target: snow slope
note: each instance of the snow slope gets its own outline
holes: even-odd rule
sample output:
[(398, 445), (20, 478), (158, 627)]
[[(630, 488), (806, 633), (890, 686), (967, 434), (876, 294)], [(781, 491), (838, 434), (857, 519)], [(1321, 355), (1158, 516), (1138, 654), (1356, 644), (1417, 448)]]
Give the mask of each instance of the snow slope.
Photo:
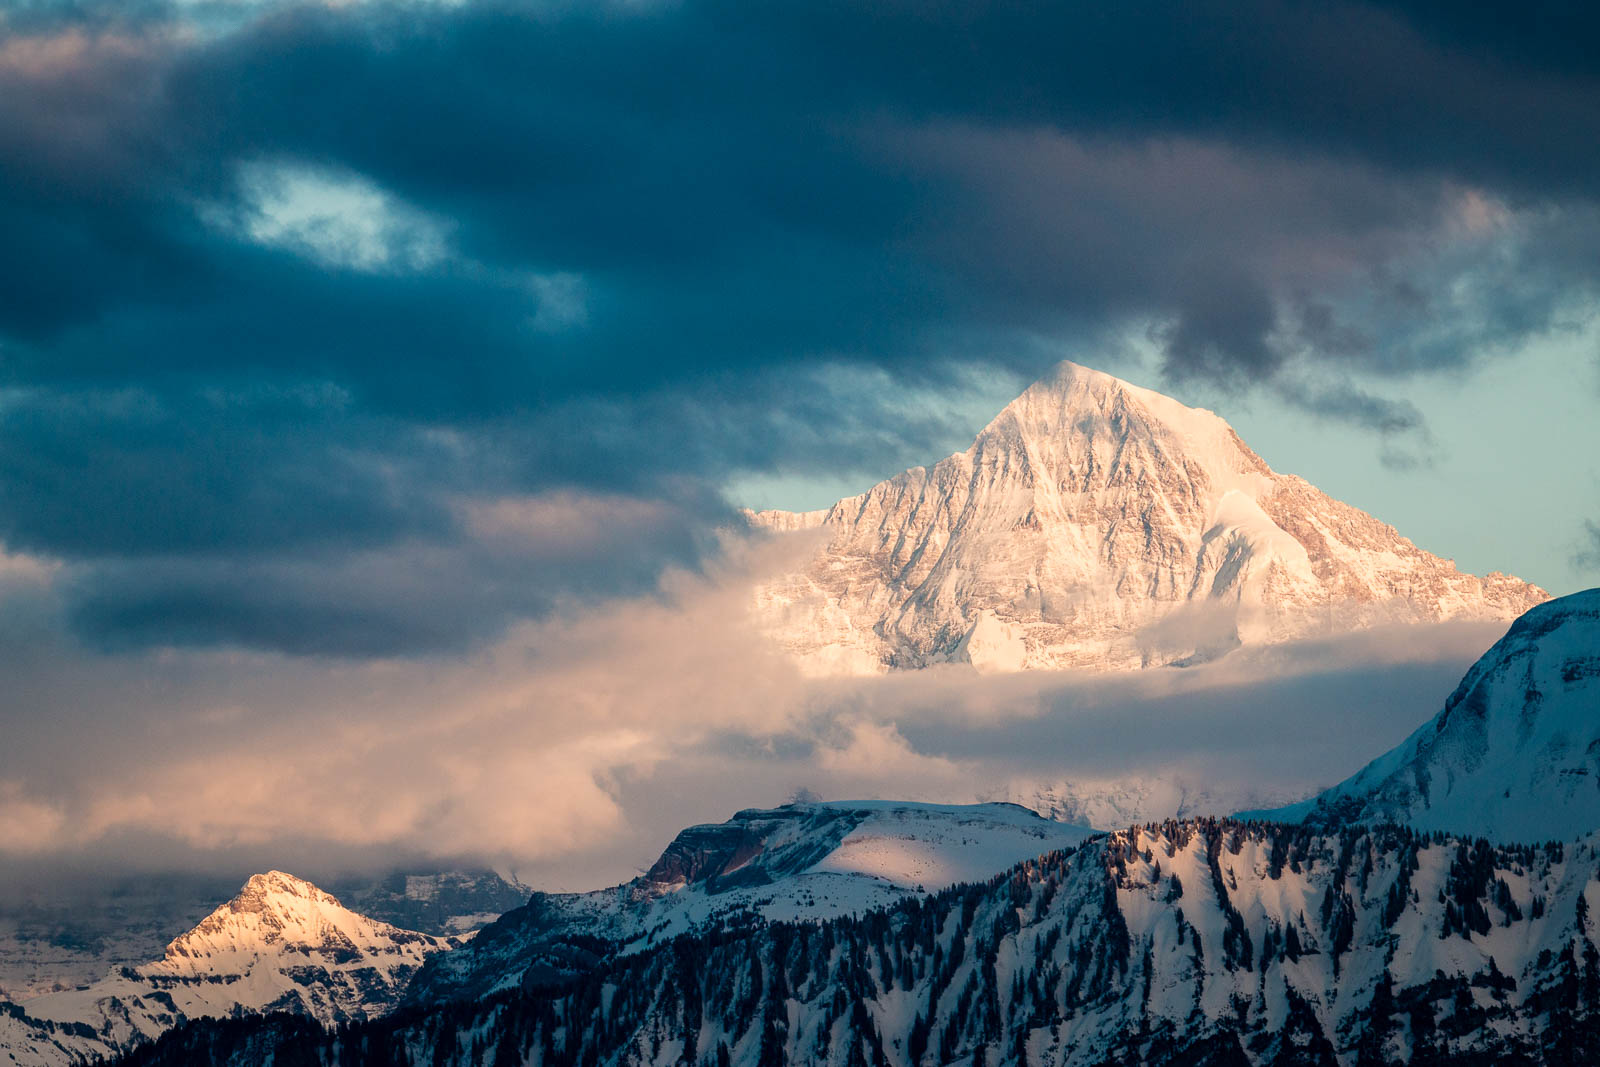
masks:
[(1307, 801), (1257, 815), (1286, 821), (1403, 823), (1424, 829), (1470, 833), (1501, 841), (1571, 839), (1600, 827), (1600, 588), (1546, 602), (1527, 613), (1469, 670), (1440, 713), (1399, 745), (1344, 782)]
[(1391, 623), (1513, 618), (1548, 597), (1543, 590), (1502, 574), (1475, 577), (1412, 544), (1393, 528), (1322, 493), (1299, 477), (1276, 473), (1217, 415), (1069, 362), (1002, 410), (969, 448), (929, 468), (915, 468), (818, 513), (747, 512), (755, 527), (819, 539), (818, 553), (804, 569), (766, 582), (755, 595), (758, 620), (813, 674), (862, 674), (956, 660), (994, 671), (1063, 667), (1130, 668), (1214, 658), (1241, 643), (1263, 643)]
[(251, 878), (236, 896), (168, 945), (163, 959), (138, 967), (120, 969), (86, 988), (35, 997), (0, 1011), (0, 1060), (26, 1065), (84, 1062), (136, 1046), (189, 1019), (277, 1011), (299, 1012), (327, 1025), (375, 1017), (392, 1007), (425, 958), (458, 942), (398, 928), (351, 912), (315, 885), (274, 870)]
[(1023, 859), (1084, 841), (1093, 831), (1057, 823), (1010, 804), (941, 805), (883, 801), (791, 804), (774, 810), (741, 810), (729, 822), (691, 827), (679, 834), (645, 875), (615, 888), (580, 894), (539, 894), (524, 908), (508, 913), (461, 949), (433, 958), (412, 984), (407, 1001), (422, 1003), (477, 996), (518, 985), (537, 986), (588, 970), (603, 956), (640, 951), (684, 933), (755, 915), (771, 920), (820, 919), (863, 912), (957, 883), (985, 879)]

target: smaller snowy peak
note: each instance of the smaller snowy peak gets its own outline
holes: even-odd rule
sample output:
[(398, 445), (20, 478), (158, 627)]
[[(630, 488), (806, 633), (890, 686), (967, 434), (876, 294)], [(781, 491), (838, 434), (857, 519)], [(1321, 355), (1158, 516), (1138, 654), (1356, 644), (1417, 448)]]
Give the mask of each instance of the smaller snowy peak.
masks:
[(168, 950), (182, 955), (186, 943), (230, 928), (248, 925), (253, 934), (260, 934), (267, 940), (278, 940), (280, 934), (302, 920), (325, 911), (342, 907), (336, 899), (310, 883), (277, 870), (251, 876), (236, 896), (215, 910), (193, 929), (173, 941)]
[(278, 891), (303, 894), (306, 886), (329, 893), (351, 911), (405, 930), (445, 937), (470, 934), (510, 910), (526, 903), (532, 891), (511, 873), (478, 866), (416, 864), (389, 870), (352, 870), (312, 884), (281, 872), (266, 872), (241, 889), (241, 880), (212, 872), (130, 872), (109, 876), (92, 886), (42, 871), (21, 872), (0, 898), (0, 1000), (18, 1001), (93, 984), (112, 971), (162, 958), (173, 939), (197, 926), (223, 902), (243, 893)]
[(1307, 801), (1279, 809), (1251, 814), (1264, 818), (1320, 824), (1391, 822), (1419, 828), (1481, 835), (1503, 842), (1572, 839), (1600, 828), (1600, 589), (1593, 589), (1540, 604), (1516, 620), (1504, 636), (1470, 668), (1438, 714), (1403, 742), (1344, 782)]
[(332, 901), (332, 897), (313, 884), (282, 871), (271, 870), (250, 877), (241, 890), (240, 897), (278, 895), (284, 895)]
[(215, 910), (198, 925), (169, 943), (165, 960), (142, 970), (182, 968), (180, 961), (211, 959), (226, 955), (258, 956), (269, 951), (319, 952), (339, 959), (347, 956), (358, 942), (370, 947), (435, 941), (423, 934), (398, 929), (349, 911), (333, 896), (309, 882), (278, 870), (252, 876), (236, 896)]
[(19, 1033), (11, 1053), (26, 1039), (28, 1054), (15, 1059), (18, 1064), (75, 1063), (126, 1051), (189, 1019), (281, 1011), (309, 1016), (326, 1025), (372, 1018), (389, 1011), (426, 958), (461, 942), (401, 929), (348, 910), (333, 896), (309, 882), (278, 870), (252, 876), (237, 894), (194, 927), (170, 942), (163, 959), (137, 967), (122, 967), (89, 987), (31, 998), (14, 1008), (12, 1027)]

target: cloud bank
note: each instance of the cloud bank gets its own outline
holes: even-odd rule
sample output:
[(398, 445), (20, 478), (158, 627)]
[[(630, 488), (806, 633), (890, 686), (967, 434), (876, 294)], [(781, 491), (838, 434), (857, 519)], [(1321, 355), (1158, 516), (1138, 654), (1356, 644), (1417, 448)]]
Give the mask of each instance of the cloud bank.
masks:
[(16, 871), (91, 853), (105, 867), (157, 864), (224, 872), (269, 864), (332, 873), (406, 857), (497, 862), (547, 886), (590, 887), (629, 876), (685, 824), (725, 818), (738, 808), (781, 803), (803, 788), (828, 798), (1023, 799), (1068, 780), (1078, 792), (1154, 790), (1143, 802), (1154, 815), (1170, 793), (1226, 811), (1254, 800), (1293, 797), (1341, 778), (1434, 713), (1467, 664), (1497, 636), (1497, 627), (1451, 625), (1245, 652), (1204, 667), (1121, 675), (1043, 673), (986, 678), (959, 666), (873, 679), (806, 681), (750, 623), (751, 582), (793, 548), (782, 543), (739, 546), (713, 578), (676, 570), (657, 592), (518, 626), (472, 655), (357, 661), (194, 649), (84, 660), (47, 639), (3, 666), (30, 711), (8, 735), (7, 777), (0, 784), (0, 863)]

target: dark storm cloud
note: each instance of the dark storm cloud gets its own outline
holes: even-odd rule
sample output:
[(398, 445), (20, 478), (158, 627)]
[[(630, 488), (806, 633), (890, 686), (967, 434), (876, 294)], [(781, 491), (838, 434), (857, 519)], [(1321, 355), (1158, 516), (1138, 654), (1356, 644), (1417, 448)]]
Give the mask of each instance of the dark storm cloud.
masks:
[[(240, 645), (327, 656), (386, 656), (453, 651), (496, 636), (517, 619), (544, 614), (578, 599), (647, 593), (665, 567), (693, 567), (716, 547), (714, 528), (737, 520), (707, 483), (682, 471), (727, 476), (746, 465), (799, 455), (837, 470), (882, 469), (909, 446), (925, 452), (951, 432), (934, 411), (884, 427), (877, 406), (860, 398), (862, 383), (788, 379), (777, 374), (762, 387), (725, 395), (716, 380), (702, 380), (698, 396), (576, 399), (523, 415), (443, 431), (351, 409), (348, 397), (334, 390), (285, 390), (158, 397), (133, 391), (14, 401), (0, 425), (0, 541), (16, 550), (67, 555), (71, 563), (55, 582), (69, 627), (96, 646), (115, 651), (146, 645)], [(5, 620), (23, 611), (24, 597), (0, 584)]]
[(376, 657), (460, 651), (497, 636), (515, 619), (542, 615), (582, 597), (599, 598), (652, 591), (663, 567), (691, 565), (705, 549), (698, 515), (661, 504), (590, 497), (575, 500), (559, 497), (500, 506), (509, 512), (497, 520), (491, 511), (487, 539), (447, 547), (410, 542), (320, 559), (170, 559), (132, 563), (98, 563), (73, 575), (67, 585), (72, 625), (79, 634), (112, 651), (147, 645), (205, 646), (231, 644), (328, 657)]
[(1270, 294), (1257, 282), (1221, 271), (1197, 276), (1191, 288), (1181, 295), (1177, 320), (1165, 336), (1165, 373), (1176, 379), (1198, 378), (1228, 382), (1236, 380), (1257, 381), (1272, 378), (1284, 358), (1266, 342), (1275, 318)]
[(1402, 16), (1441, 43), (1533, 71), (1593, 75), (1600, 70), (1600, 60), (1588, 44), (1600, 30), (1600, 14), (1591, 5), (1567, 3), (1563, 0), (1535, 0), (1515, 5), (1461, 5), (1448, 0), (1384, 0), (1377, 6)]
[[(1031, 374), (1063, 343), (1102, 336), (1127, 320), (1154, 320), (1170, 378), (1273, 388), (1307, 408), (1394, 436), (1423, 434), (1415, 411), (1303, 373), (1303, 366), (1398, 375), (1455, 364), (1550, 327), (1599, 277), (1600, 82), (1579, 15), (1457, 18), (1441, 5), (714, 3), (285, 7), (232, 20), (161, 5), (28, 4), (0, 23), (0, 519), (0, 540), (77, 566), (72, 618), (98, 641), (220, 641), (299, 649), (297, 605), (352, 652), (439, 646), (547, 607), (558, 591), (606, 590), (606, 570), (581, 559), (531, 572), (479, 547), (461, 518), (463, 501), (570, 490), (625, 494), (681, 515), (611, 577), (622, 592), (664, 561), (693, 562), (709, 526), (726, 518), (704, 486), (746, 470), (891, 470), (945, 437), (936, 417), (913, 423), (880, 399), (911, 383), (936, 388), (979, 359)], [(341, 235), (314, 218), (302, 232), (263, 236), (286, 174), (368, 196), (387, 231)], [(403, 590), (368, 589), (366, 568), (402, 552), (429, 558)], [(423, 624), (405, 614), (429, 596), (488, 602), (483, 625), (447, 609)], [(840, 365), (886, 376), (866, 390), (829, 379)], [(1449, 330), (1448, 293), (1472, 292), (1472, 317)]]
[[(678, 379), (686, 365), (735, 367), (835, 354), (916, 359), (927, 328), (1004, 295), (988, 288), (985, 264), (909, 255), (929, 232), (966, 240), (951, 205), (984, 208), (999, 179), (1026, 184), (1027, 153), (992, 160), (992, 180), (976, 187), (873, 155), (874, 119), (911, 128), (962, 122), (997, 131), (1035, 126), (1083, 136), (1199, 136), (1238, 146), (1330, 154), (1465, 180), (1496, 180), (1539, 197), (1594, 181), (1600, 98), (1587, 72), (1514, 70), (1490, 57), (1445, 50), (1399, 18), (1365, 7), (1138, 5), (1119, 12), (1019, 5), (700, 5), (646, 8), (291, 9), (198, 48), (142, 37), (143, 57), (90, 58), (42, 80), (53, 107), (27, 109), (40, 129), (18, 131), (5, 157), (29, 171), (48, 130), (87, 113), (96, 133), (46, 172), (35, 246), (56, 250), (43, 269), (18, 270), (1, 313), (22, 336), (69, 337), (13, 357), (29, 375), (117, 373), (117, 360), (192, 370), (212, 359), (352, 376), (390, 403), (458, 408), (610, 387), (632, 390)], [(584, 330), (528, 338), (515, 295), (501, 278), (342, 276), (206, 234), (183, 199), (232, 197), (232, 164), (254, 158), (299, 160), (351, 169), (455, 222), (454, 238), (473, 261), (510, 270), (572, 270), (590, 279), (596, 306)], [(1258, 249), (1213, 239), (1186, 250), (1190, 269), (1223, 279), (1111, 279), (1129, 301), (1178, 311), (1177, 367), (1224, 339), (1245, 370), (1271, 370), (1261, 346)], [(1358, 234), (1423, 192), (1404, 186), (1322, 204), (1324, 240)], [(1124, 217), (1212, 214), (1215, 232), (1241, 221), (1236, 204), (1206, 202), (1212, 187), (1185, 188), (1181, 169), (1153, 204), (1123, 203)], [(1268, 189), (1262, 222), (1295, 223), (1308, 205)], [(1065, 286), (1014, 324), (1035, 326), (1077, 295)], [(1020, 254), (1069, 259), (1077, 248), (1060, 242)], [(1156, 255), (1160, 233), (1132, 234)]]
[[(1396, 16), (1359, 6), (1135, 5), (1115, 13), (1057, 5), (729, 5), (708, 3), (624, 13), (612, 8), (566, 9), (542, 18), (486, 7), (415, 30), (372, 16), (292, 15), (189, 64), (174, 80), (186, 116), (232, 149), (335, 158), (460, 221), (463, 247), (490, 263), (549, 263), (591, 275), (605, 311), (588, 330), (542, 360), (546, 381), (593, 389), (598, 369), (653, 380), (683, 363), (738, 366), (826, 354), (918, 360), (934, 326), (970, 315), (1002, 331), (1051, 325), (1064, 314), (1131, 305), (1175, 312), (1174, 371), (1270, 373), (1269, 228), (1338, 246), (1437, 211), (1437, 179), (1495, 183), (1522, 197), (1594, 189), (1600, 89), (1588, 72), (1510, 70), (1494, 57), (1443, 49)], [(1139, 195), (1065, 204), (1017, 220), (1030, 239), (998, 250), (986, 219), (1014, 193), (1028, 206), (1073, 177), (1025, 138), (981, 137), (985, 166), (957, 169), (880, 154), (894, 128), (925, 130), (964, 124), (981, 131), (1045, 129), (1080, 138), (1201, 137), (1270, 158), (1238, 165), (1258, 180), (1226, 186), (1190, 157), (1141, 161), (1169, 179), (1129, 175)], [(1279, 189), (1273, 152), (1382, 166), (1381, 175), (1339, 162)], [(1113, 244), (1115, 260), (1177, 258), (1166, 270), (1095, 262)], [(1102, 241), (1080, 241), (1082, 228), (1116, 226)], [(315, 96), (317, 109), (281, 106), (300, 92)], [(1017, 294), (1014, 275), (1026, 273), (1040, 292)], [(959, 255), (917, 255), (930, 240)], [(1248, 206), (1230, 190), (1243, 188), (1261, 198)]]
[(437, 498), (421, 492), (441, 461), (417, 431), (351, 413), (336, 393), (265, 391), (243, 397), (124, 390), (13, 397), (0, 420), (0, 540), (14, 549), (79, 557), (284, 550), (313, 552), (320, 546), (363, 547), (410, 534), (442, 534), (451, 525)]

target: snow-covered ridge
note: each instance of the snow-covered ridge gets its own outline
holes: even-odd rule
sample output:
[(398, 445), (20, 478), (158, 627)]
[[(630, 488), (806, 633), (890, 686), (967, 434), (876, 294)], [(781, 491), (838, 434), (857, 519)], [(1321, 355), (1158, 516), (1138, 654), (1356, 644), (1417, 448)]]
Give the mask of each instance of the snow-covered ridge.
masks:
[(375, 1017), (390, 1009), (425, 958), (460, 942), (398, 928), (355, 913), (311, 883), (277, 870), (251, 877), (238, 894), (189, 931), (170, 941), (162, 960), (116, 971), (90, 987), (31, 998), (0, 1014), (0, 1050), (24, 1066), (81, 1062), (115, 1055), (190, 1019), (275, 1011), (297, 1012), (329, 1025)]
[(537, 894), (527, 906), (508, 913), (461, 950), (432, 958), (407, 993), (408, 1002), (424, 1003), (478, 996), (507, 987), (543, 985), (592, 969), (602, 955), (637, 952), (679, 935), (754, 914), (771, 920), (820, 919), (861, 912), (961, 882), (985, 879), (1027, 858), (1082, 842), (1092, 831), (1055, 822), (1012, 804), (943, 805), (888, 801), (797, 803), (774, 809), (743, 810), (726, 822), (689, 827), (679, 834), (644, 875), (618, 887), (580, 894)]
[[(816, 924), (750, 924), (604, 963), (570, 986), (378, 1022), (341, 1046), (403, 1047), (413, 1063), (458, 1062), (459, 1051), (482, 1049), (495, 1063), (760, 1064), (1034, 1067), (1249, 1065), (1253, 1067), (1344, 1067), (1420, 1063), (1593, 1063), (1600, 1050), (1600, 835), (1564, 845), (1506, 847), (1393, 827), (1320, 833), (1294, 826), (1199, 820), (1123, 831), (1025, 863), (983, 884), (899, 902), (891, 911)], [(227, 1050), (232, 1036), (199, 1032), (183, 1054)], [(323, 1039), (318, 1063), (341, 1064), (331, 1039)], [(269, 1048), (275, 1033), (263, 1022), (256, 1034)]]
[(1258, 814), (1287, 821), (1404, 823), (1424, 829), (1480, 834), (1499, 841), (1571, 839), (1600, 827), (1600, 588), (1546, 602), (1521, 616), (1501, 639), (1471, 667), (1439, 713), (1401, 744), (1344, 782), (1306, 802)]
[(1075, 667), (1132, 668), (1214, 657), (1241, 643), (1262, 643), (1399, 622), (1512, 618), (1548, 597), (1541, 589), (1498, 573), (1478, 578), (1419, 548), (1388, 525), (1325, 495), (1299, 477), (1275, 473), (1219, 416), (1075, 364), (1065, 363), (1006, 407), (978, 436), (972, 447), (929, 468), (914, 468), (819, 513), (748, 512), (752, 526), (776, 532), (821, 529), (827, 536), (816, 557), (800, 571), (770, 580), (756, 592), (757, 617), (811, 674), (870, 673), (955, 660), (990, 670)]

